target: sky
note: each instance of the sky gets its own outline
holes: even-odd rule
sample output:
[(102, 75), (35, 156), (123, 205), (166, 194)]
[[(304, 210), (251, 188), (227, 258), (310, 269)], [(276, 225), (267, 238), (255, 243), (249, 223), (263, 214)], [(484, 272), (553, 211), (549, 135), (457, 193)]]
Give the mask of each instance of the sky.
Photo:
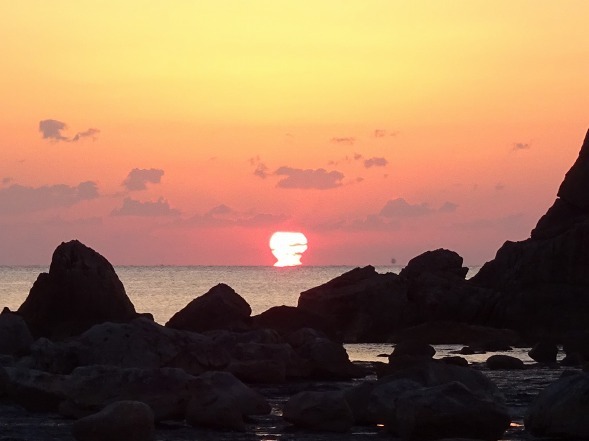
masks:
[(589, 1), (521, 0), (405, 1), (397, 0), (245, 1), (55, 0), (0, 1), (0, 217), (0, 265), (49, 264), (52, 252), (61, 242), (77, 238), (117, 265), (272, 265), (275, 261), (267, 242), (275, 231), (303, 232), (309, 243), (301, 262), (306, 265), (377, 265), (400, 264), (425, 251), (444, 247), (458, 252), (469, 266), (489, 261), (505, 240), (524, 240), (554, 199), (560, 183), (577, 156), (589, 122), (589, 36), (586, 29)]

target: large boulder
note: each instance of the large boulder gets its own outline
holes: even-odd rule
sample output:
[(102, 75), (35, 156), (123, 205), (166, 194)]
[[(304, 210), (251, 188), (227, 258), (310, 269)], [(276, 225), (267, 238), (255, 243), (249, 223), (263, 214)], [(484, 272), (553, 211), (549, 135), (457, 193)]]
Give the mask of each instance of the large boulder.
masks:
[(31, 289), (27, 298), (18, 310), (27, 323), (33, 335), (54, 338), (61, 338), (79, 334), (94, 325), (108, 321), (125, 322), (137, 317), (137, 313), (113, 267), (103, 256), (76, 240), (58, 245), (53, 254), (49, 272), (40, 274)]
[(589, 439), (589, 420), (587, 416), (589, 412), (589, 401), (587, 397), (589, 393), (589, 373), (577, 373), (564, 376), (543, 390), (530, 406), (524, 420), (526, 429), (536, 436), (541, 437), (576, 439)]
[(155, 436), (155, 430), (154, 417), (152, 411), (145, 403), (134, 401), (120, 401), (112, 403), (96, 413), (80, 419), (73, 424), (73, 435), (77, 441), (152, 441)]
[(283, 418), (296, 426), (303, 428), (317, 431), (340, 432), (347, 432), (352, 426), (354, 422), (353, 414), (341, 392), (325, 392), (305, 391), (297, 394), (290, 398), (283, 408)]
[(19, 356), (21, 356), (29, 352), (33, 342), (33, 338), (22, 316), (11, 312), (6, 307), (0, 315), (0, 354)]
[(253, 322), (256, 327), (273, 329), (285, 335), (303, 328), (311, 328), (319, 330), (323, 332), (328, 336), (335, 337), (337, 334), (329, 319), (312, 311), (302, 309), (295, 307), (282, 305), (273, 307), (252, 318)]
[(427, 388), (423, 388), (405, 392), (398, 398), (394, 416), (390, 416), (388, 428), (392, 432), (400, 435), (403, 440), (434, 440), (442, 438), (472, 438), (492, 441), (500, 439), (505, 431), (509, 427), (511, 420), (508, 410), (503, 404), (480, 398), (460, 382), (451, 382), (443, 385)]
[(437, 250), (425, 252), (409, 261), (406, 267), (400, 272), (400, 276), (412, 279), (417, 277), (423, 273), (435, 273), (454, 276), (464, 279), (468, 271), (468, 267), (463, 267), (463, 258), (455, 252), (447, 249), (437, 249)]
[(491, 370), (514, 370), (525, 369), (524, 362), (520, 359), (516, 357), (500, 354), (489, 356), (486, 362), (487, 367)]
[(30, 411), (57, 411), (60, 404), (66, 397), (66, 388), (68, 377), (64, 375), (47, 373), (42, 371), (28, 369), (20, 367), (0, 367), (0, 391), (3, 391), (6, 399), (19, 405)]
[(558, 351), (558, 347), (555, 342), (549, 341), (544, 340), (537, 343), (533, 346), (528, 353), (529, 357), (536, 361), (540, 363), (555, 363), (557, 360)]
[(205, 294), (192, 300), (188, 305), (178, 312), (166, 323), (166, 327), (183, 330), (187, 330), (195, 332), (201, 332), (218, 329), (224, 329), (234, 331), (243, 331), (251, 329), (251, 308), (247, 302), (228, 285), (221, 283), (212, 288)]

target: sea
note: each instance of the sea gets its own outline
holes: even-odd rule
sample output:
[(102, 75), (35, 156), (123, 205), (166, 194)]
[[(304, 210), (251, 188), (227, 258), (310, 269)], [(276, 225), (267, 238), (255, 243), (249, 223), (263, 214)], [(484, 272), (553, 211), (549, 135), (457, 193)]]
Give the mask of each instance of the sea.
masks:
[[(155, 321), (163, 325), (170, 319), (172, 315), (183, 308), (191, 301), (219, 283), (224, 283), (230, 286), (248, 302), (252, 310), (252, 315), (258, 314), (272, 307), (281, 305), (296, 306), (300, 293), (329, 281), (354, 268), (345, 266), (307, 266), (285, 267), (255, 266), (117, 266), (115, 270), (123, 284), (128, 295), (138, 312), (148, 312), (153, 314)], [(24, 302), (34, 282), (40, 273), (49, 271), (45, 266), (0, 266), (0, 307), (7, 307), (14, 311)], [(391, 353), (393, 348), (392, 344), (372, 343), (346, 344), (346, 349), (351, 361), (383, 361), (382, 356)], [(437, 356), (450, 355), (462, 347), (454, 345), (436, 346)], [(528, 363), (534, 362), (527, 355), (527, 350), (515, 348), (509, 355), (516, 356)], [(394, 272), (398, 274), (403, 267), (398, 266), (374, 267), (378, 273)], [(471, 362), (483, 362), (488, 355), (475, 354), (465, 357)], [(466, 278), (472, 277), (481, 267), (471, 267)]]

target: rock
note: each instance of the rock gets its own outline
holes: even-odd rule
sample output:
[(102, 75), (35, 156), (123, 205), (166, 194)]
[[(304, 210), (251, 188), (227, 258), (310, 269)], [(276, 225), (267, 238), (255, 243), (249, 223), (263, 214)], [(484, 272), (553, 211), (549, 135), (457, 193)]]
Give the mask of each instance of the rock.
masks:
[(338, 392), (319, 392), (307, 391), (301, 392), (291, 397), (285, 405), (283, 411), (283, 416), (285, 420), (299, 427), (311, 430), (334, 432), (348, 432), (354, 423), (354, 417), (342, 393)]
[(585, 361), (581, 355), (582, 354), (574, 352), (576, 353), (569, 353), (560, 361), (561, 365), (575, 367), (582, 366)]
[(589, 268), (589, 207), (587, 203), (586, 189), (589, 185), (589, 131), (577, 160), (566, 176), (558, 192), (558, 197), (554, 204), (540, 220), (528, 239), (518, 242), (507, 242), (498, 250), (495, 258), (485, 264), (470, 281), (475, 285), (492, 289), (499, 293), (488, 319), (493, 325), (519, 330), (531, 336), (563, 334), (570, 330), (585, 330), (589, 321), (589, 272), (585, 269)]
[(217, 329), (224, 329), (234, 331), (242, 331), (251, 329), (251, 309), (248, 303), (228, 285), (221, 283), (212, 288), (206, 293), (190, 302), (187, 306), (177, 313), (166, 323), (166, 327), (183, 330), (187, 330), (195, 332), (202, 332)]
[(68, 377), (63, 375), (55, 374), (18, 367), (2, 367), (0, 370), (4, 372), (0, 376), (4, 383), (3, 388), (5, 397), (10, 401), (16, 403), (30, 411), (57, 411), (60, 403), (65, 399), (66, 395), (65, 390)]
[(6, 307), (0, 315), (0, 354), (8, 355), (21, 356), (28, 353), (33, 342), (33, 338), (23, 318), (20, 315), (10, 312)]
[(61, 414), (68, 417), (79, 418), (89, 415), (116, 401), (130, 400), (143, 402), (149, 406), (156, 421), (172, 419), (183, 419), (186, 407), (192, 395), (190, 388), (196, 378), (180, 369), (168, 368), (155, 369), (151, 368), (121, 368), (110, 366), (89, 366), (78, 368), (72, 372), (64, 388), (66, 399), (61, 403), (59, 410)]
[(589, 402), (586, 398), (589, 394), (589, 376), (585, 372), (561, 377), (560, 379), (543, 390), (532, 403), (529, 408), (524, 421), (526, 430), (530, 431), (534, 436), (543, 437), (577, 439), (589, 439), (589, 420), (586, 416), (589, 412)]
[(271, 409), (268, 403), (261, 395), (242, 383), (229, 373), (221, 372), (208, 372), (198, 377), (196, 382), (191, 385), (192, 397), (189, 402), (186, 411), (186, 421), (193, 426), (198, 426), (241, 431), (245, 431), (245, 425), (244, 416), (268, 414)]
[(41, 337), (30, 346), (30, 354), (19, 361), (18, 365), (30, 369), (60, 374), (68, 374), (79, 365), (78, 353), (81, 347), (74, 342), (54, 342), (46, 338)]
[(231, 373), (240, 380), (247, 383), (268, 383), (275, 384), (284, 383), (286, 380), (286, 369), (285, 364), (279, 361), (271, 360), (251, 360), (241, 361), (233, 360), (227, 368), (227, 371)]
[(155, 434), (154, 417), (152, 411), (145, 403), (134, 401), (118, 401), (107, 406), (99, 412), (88, 416), (75, 422), (73, 426), (73, 435), (77, 441), (150, 441), (154, 439)]
[(507, 408), (501, 404), (480, 398), (458, 381), (438, 386), (408, 391), (398, 397), (395, 414), (390, 418), (388, 429), (394, 433), (398, 433), (403, 440), (433, 440), (446, 437), (461, 438), (472, 438), (486, 440), (499, 440), (509, 426), (511, 420)]
[(391, 339), (392, 342), (399, 342), (408, 340), (437, 345), (455, 344), (480, 345), (485, 342), (494, 341), (501, 341), (508, 342), (509, 345), (515, 345), (521, 342), (521, 338), (515, 331), (508, 329), (500, 329), (464, 323), (444, 321), (434, 321), (403, 329), (396, 332)]
[(527, 354), (534, 360), (540, 363), (555, 363), (557, 359), (558, 347), (555, 343), (546, 341), (541, 341), (536, 344)]
[(450, 364), (458, 366), (468, 367), (469, 363), (468, 362), (465, 358), (458, 356), (447, 356), (440, 359), (440, 361), (449, 364)]
[(464, 279), (469, 269), (462, 266), (463, 258), (455, 252), (445, 249), (438, 249), (433, 251), (428, 251), (410, 260), (405, 268), (399, 274), (401, 277), (414, 278), (425, 272), (434, 273), (450, 274), (462, 279)]
[(53, 254), (49, 272), (40, 274), (23, 304), (19, 307), (18, 312), (25, 320), (34, 336), (43, 336), (51, 338), (61, 338), (79, 334), (94, 325), (108, 321), (117, 322), (125, 322), (137, 317), (136, 312), (111, 264), (101, 255), (78, 241), (74, 240), (58, 246)]
[(523, 361), (515, 357), (504, 355), (492, 355), (486, 360), (486, 364), (489, 369), (494, 370), (505, 370), (522, 369), (526, 369)]
[(457, 352), (463, 355), (472, 355), (476, 353), (477, 353), (475, 349), (469, 346), (466, 346), (462, 348)]
[(326, 318), (319, 315), (314, 312), (286, 305), (272, 307), (258, 315), (253, 317), (253, 322), (256, 327), (273, 329), (285, 335), (303, 328), (311, 328), (319, 330), (332, 338), (335, 338), (336, 333), (333, 327)]
[(413, 341), (404, 341), (406, 342), (401, 342), (396, 345), (392, 353), (389, 357), (389, 359), (392, 359), (403, 356), (409, 356), (430, 359), (435, 355), (436, 351), (432, 346), (426, 343), (422, 343)]

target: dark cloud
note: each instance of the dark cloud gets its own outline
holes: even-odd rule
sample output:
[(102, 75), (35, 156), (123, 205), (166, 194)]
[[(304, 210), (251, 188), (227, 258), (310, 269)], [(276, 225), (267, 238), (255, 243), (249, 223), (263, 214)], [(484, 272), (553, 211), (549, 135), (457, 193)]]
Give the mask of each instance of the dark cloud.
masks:
[(279, 176), (287, 176), (278, 182), (277, 186), (281, 188), (312, 189), (318, 189), (322, 190), (335, 188), (342, 185), (341, 181), (344, 178), (344, 174), (338, 171), (331, 171), (329, 172), (322, 168), (316, 169), (300, 169), (283, 166), (276, 170), (275, 174)]
[(452, 202), (448, 201), (446, 201), (439, 209), (438, 211), (444, 213), (451, 213), (456, 211), (458, 207), (458, 205)]
[(42, 138), (57, 142), (59, 141), (70, 142), (76, 142), (83, 138), (91, 137), (94, 140), (96, 136), (101, 131), (94, 128), (90, 128), (85, 131), (77, 133), (74, 137), (70, 138), (67, 137), (61, 132), (67, 129), (67, 124), (61, 121), (50, 119), (39, 121), (39, 130), (42, 134)]
[(188, 220), (187, 223), (205, 227), (232, 227), (237, 226), (246, 228), (250, 227), (271, 226), (275, 227), (288, 219), (287, 215), (278, 215), (263, 213), (241, 213), (236, 211), (224, 204), (222, 204), (213, 208), (204, 214), (195, 216)]
[(414, 217), (429, 214), (433, 211), (427, 203), (415, 204), (409, 204), (404, 198), (398, 198), (396, 199), (387, 201), (387, 202), (380, 212), (380, 216), (392, 218), (393, 217)]
[(28, 187), (15, 184), (0, 190), (0, 214), (12, 214), (32, 212), (53, 208), (68, 207), (83, 201), (97, 198), (99, 195), (96, 183), (89, 181), (80, 183), (76, 186), (69, 186), (65, 184), (37, 187)]
[(531, 148), (531, 144), (530, 143), (526, 143), (518, 142), (513, 144), (513, 150), (526, 150)]
[(358, 153), (354, 153), (353, 159), (357, 161), (362, 159), (363, 157), (362, 155)]
[(2, 181), (2, 185), (7, 185), (13, 181), (13, 179), (9, 177), (3, 177), (1, 183)]
[(164, 198), (160, 197), (156, 202), (149, 201), (143, 202), (129, 198), (125, 198), (121, 207), (112, 211), (111, 215), (118, 216), (135, 216), (148, 217), (171, 216), (175, 216), (181, 214), (178, 210), (171, 208), (168, 203)]
[(147, 187), (147, 183), (161, 183), (161, 178), (164, 174), (164, 170), (158, 169), (140, 169), (136, 168), (131, 170), (128, 175), (123, 184), (127, 190), (132, 191), (145, 190)]
[(373, 136), (374, 138), (378, 138), (393, 137), (397, 135), (399, 133), (396, 131), (389, 131), (382, 129), (375, 129), (373, 132)]
[(375, 167), (383, 167), (387, 165), (388, 161), (383, 157), (375, 157), (364, 160), (364, 167), (368, 168)]
[(347, 145), (352, 145), (355, 143), (356, 139), (353, 137), (334, 137), (332, 138), (331, 138), (330, 142), (338, 144)]

